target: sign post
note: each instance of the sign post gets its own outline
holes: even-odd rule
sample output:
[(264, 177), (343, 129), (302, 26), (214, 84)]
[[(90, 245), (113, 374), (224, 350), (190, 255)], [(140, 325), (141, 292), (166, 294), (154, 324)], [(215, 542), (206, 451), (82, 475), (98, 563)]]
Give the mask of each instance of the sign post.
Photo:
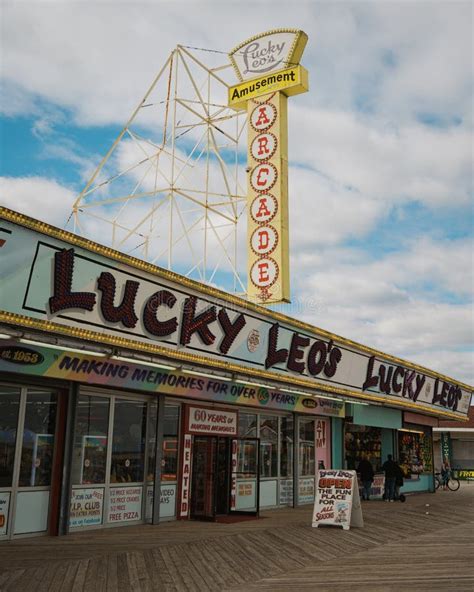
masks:
[(355, 471), (342, 470), (318, 470), (316, 482), (315, 502), (314, 506), (312, 526), (317, 528), (320, 524), (342, 526), (343, 530), (348, 530), (351, 526), (356, 527), (364, 527), (357, 479), (357, 475)]
[(253, 37), (236, 47), (229, 55), (241, 83), (229, 88), (229, 106), (238, 109), (246, 109), (248, 114), (248, 276), (247, 294), (249, 298), (260, 304), (265, 304), (290, 301), (289, 275), (288, 201), (288, 154), (287, 97), (308, 91), (308, 72), (298, 63), (307, 41), (307, 35), (302, 31), (291, 29), (278, 29)]

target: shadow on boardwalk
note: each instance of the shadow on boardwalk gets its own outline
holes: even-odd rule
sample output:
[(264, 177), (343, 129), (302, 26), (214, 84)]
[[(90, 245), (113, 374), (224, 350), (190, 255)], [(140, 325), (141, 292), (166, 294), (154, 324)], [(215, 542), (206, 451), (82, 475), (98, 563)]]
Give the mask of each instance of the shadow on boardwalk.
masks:
[(367, 502), (363, 504), (365, 528), (346, 531), (335, 528), (311, 528), (311, 507), (262, 512), (263, 519), (229, 524), (186, 522), (164, 523), (157, 527), (145, 526), (109, 529), (60, 537), (45, 537), (0, 543), (0, 591), (21, 592), (58, 591), (62, 592), (141, 591), (297, 591), (380, 591), (409, 589), (416, 592), (421, 590), (470, 591), (474, 590), (474, 485), (463, 484), (459, 491), (409, 496), (406, 503)]

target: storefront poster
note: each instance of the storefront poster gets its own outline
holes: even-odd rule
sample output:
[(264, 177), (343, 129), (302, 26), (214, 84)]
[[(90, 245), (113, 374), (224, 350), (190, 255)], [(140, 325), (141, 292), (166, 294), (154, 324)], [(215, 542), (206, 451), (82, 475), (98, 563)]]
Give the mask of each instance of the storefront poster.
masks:
[(287, 479), (285, 480), (280, 480), (280, 505), (293, 505), (293, 479)]
[(188, 431), (197, 434), (202, 434), (226, 436), (237, 436), (237, 413), (228, 411), (206, 408), (189, 407), (189, 418)]
[(6, 535), (8, 528), (8, 516), (9, 512), (10, 492), (0, 492), (0, 536)]
[[(160, 496), (160, 518), (166, 518), (175, 516), (176, 496), (176, 491), (177, 487), (176, 484), (168, 484), (164, 485), (161, 485)], [(146, 514), (146, 519), (150, 521), (152, 517), (153, 505), (154, 487), (150, 485), (147, 489)]]
[(458, 479), (463, 480), (474, 480), (474, 469), (460, 469), (455, 472)]
[(355, 471), (339, 470), (321, 470), (317, 472), (316, 484), (316, 493), (314, 506), (312, 527), (317, 527), (322, 524), (342, 526), (343, 530), (348, 530), (350, 526), (363, 527), (363, 522), (362, 513), (357, 482), (357, 475)]
[(251, 480), (236, 480), (236, 493), (235, 508), (232, 509), (239, 511), (256, 509), (256, 480), (255, 479)]
[[(249, 373), (267, 380), (273, 377), (292, 386), (320, 389), (333, 394), (362, 396), (368, 400), (385, 401), (405, 408), (440, 412), (448, 416), (465, 418), (469, 409), (472, 387), (413, 364), (395, 358), (243, 300), (90, 242), (0, 207), (0, 224), (7, 237), (2, 248), (0, 322), (63, 334), (112, 345), (118, 342), (131, 349), (136, 345), (139, 349), (194, 364), (202, 362), (224, 371)], [(122, 371), (120, 386), (133, 389), (140, 380), (155, 385), (156, 371), (140, 369), (141, 380), (132, 379), (126, 368), (107, 369), (111, 361), (84, 363), (70, 355), (67, 364), (76, 375), (79, 366), (82, 380), (94, 377), (96, 384), (110, 384), (110, 376)], [(6, 352), (3, 348), (0, 356), (10, 372), (17, 365), (25, 375), (29, 366), (43, 367), (47, 376), (49, 366), (29, 351)], [(135, 297), (124, 301), (120, 320), (111, 314), (107, 304), (115, 293), (123, 293), (125, 286), (133, 287)]]
[(73, 489), (71, 496), (69, 524), (70, 528), (82, 527), (98, 525), (102, 524), (104, 488), (88, 488), (86, 489)]
[(314, 500), (314, 478), (305, 478), (299, 479), (298, 490), (298, 499), (299, 503), (312, 503)]
[(125, 522), (141, 520), (142, 512), (142, 487), (111, 487), (109, 491), (109, 497), (108, 516), (107, 520), (109, 523), (120, 522)]

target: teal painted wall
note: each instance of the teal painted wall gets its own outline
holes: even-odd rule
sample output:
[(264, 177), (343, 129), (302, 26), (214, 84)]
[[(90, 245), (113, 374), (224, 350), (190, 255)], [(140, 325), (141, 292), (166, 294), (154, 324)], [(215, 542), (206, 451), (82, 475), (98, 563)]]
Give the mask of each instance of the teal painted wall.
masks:
[(421, 475), (419, 480), (410, 481), (405, 479), (404, 484), (400, 490), (404, 493), (425, 491), (424, 492), (428, 491), (433, 492), (434, 490), (434, 477), (430, 473), (425, 475)]
[(393, 430), (386, 428), (382, 428), (381, 433), (381, 459), (382, 465), (387, 459), (387, 455), (390, 454), (395, 457), (394, 452), (393, 439), (394, 441), (393, 434)]
[(370, 406), (352, 404), (346, 413), (346, 415), (352, 415), (354, 424), (383, 428), (400, 429), (402, 426), (402, 410), (385, 408), (380, 406)]
[(343, 421), (341, 418), (333, 418), (332, 421), (331, 437), (332, 453), (332, 469), (343, 469)]

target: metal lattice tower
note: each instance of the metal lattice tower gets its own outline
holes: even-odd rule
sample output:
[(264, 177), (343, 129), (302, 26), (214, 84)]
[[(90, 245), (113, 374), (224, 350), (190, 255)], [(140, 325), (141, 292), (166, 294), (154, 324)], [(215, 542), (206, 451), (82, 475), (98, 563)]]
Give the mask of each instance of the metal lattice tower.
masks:
[[(74, 203), (72, 215), (75, 232), (85, 236), (100, 236), (101, 243), (206, 283), (213, 283), (237, 292), (246, 292), (237, 265), (238, 236), (246, 227), (238, 224), (246, 207), (246, 182), (244, 168), (246, 149), (246, 114), (229, 108), (227, 104), (227, 88), (234, 83), (232, 67), (228, 61), (208, 68), (187, 48), (178, 45), (171, 54), (117, 138)], [(209, 61), (223, 60), (216, 52), (209, 54)]]

